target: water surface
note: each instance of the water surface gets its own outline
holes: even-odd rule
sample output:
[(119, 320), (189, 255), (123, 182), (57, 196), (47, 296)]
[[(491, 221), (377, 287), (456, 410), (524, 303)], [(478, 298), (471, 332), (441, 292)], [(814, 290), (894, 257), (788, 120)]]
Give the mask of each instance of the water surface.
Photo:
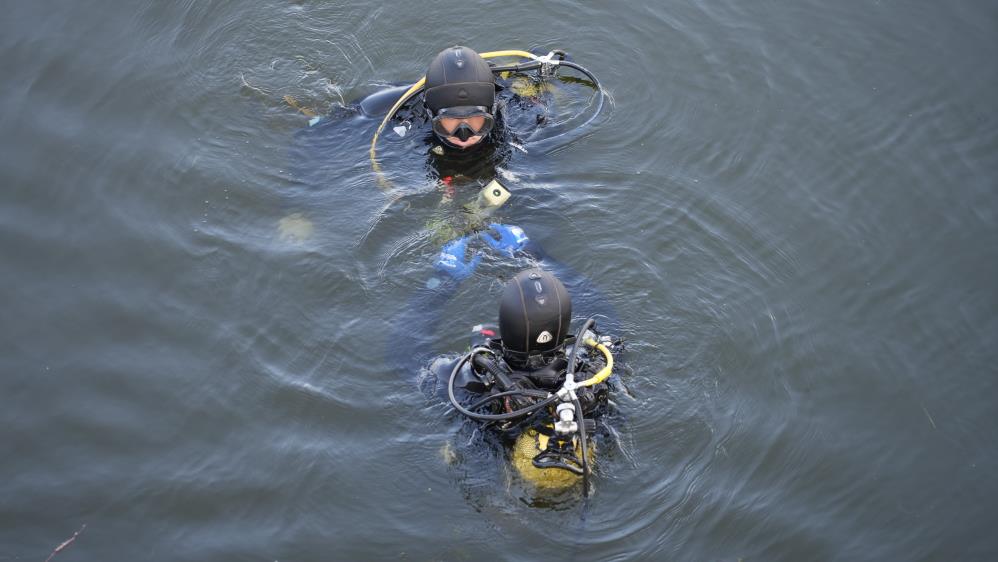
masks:
[[(8, 3), (0, 35), (2, 140), (0, 386), (0, 560), (42, 560), (85, 523), (86, 529), (56, 560), (666, 559), (671, 560), (989, 560), (998, 555), (994, 433), (998, 352), (998, 119), (998, 10), (989, 2), (634, 2), (601, 6), (565, 1), (536, 6), (436, 1), (416, 7), (311, 2), (113, 3), (92, 0), (58, 5)], [(509, 478), (500, 452), (468, 442), (468, 427), (396, 365), (397, 320), (430, 276), (437, 248), (425, 225), (443, 214), (414, 145), (387, 138), (378, 150), (397, 187), (389, 196), (378, 189), (365, 152), (376, 122), (352, 120), (309, 145), (306, 118), (281, 100), (286, 95), (322, 113), (387, 85), (416, 80), (437, 51), (457, 42), (481, 50), (562, 48), (601, 78), (613, 100), (600, 120), (563, 141), (516, 152), (502, 171), (515, 196), (500, 218), (521, 226), (557, 260), (584, 275), (617, 314), (616, 330), (629, 341), (618, 439), (600, 464), (591, 501), (532, 502)], [(490, 258), (447, 304), (428, 353), (442, 357), (462, 350), (470, 325), (494, 319), (504, 280), (527, 264)]]

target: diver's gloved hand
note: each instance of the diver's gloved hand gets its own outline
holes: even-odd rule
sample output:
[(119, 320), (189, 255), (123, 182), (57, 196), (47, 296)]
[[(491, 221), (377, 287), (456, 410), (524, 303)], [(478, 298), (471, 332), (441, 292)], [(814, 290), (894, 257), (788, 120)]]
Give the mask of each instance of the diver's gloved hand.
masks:
[(449, 275), (456, 280), (462, 280), (470, 276), (482, 259), (482, 255), (478, 251), (470, 258), (466, 260), (467, 246), (472, 236), (468, 235), (451, 241), (444, 245), (438, 258), (434, 265), (439, 270)]
[(517, 226), (504, 225), (497, 223), (490, 223), (489, 230), (481, 232), (480, 236), (488, 245), (494, 249), (507, 253), (511, 256), (517, 251), (523, 249), (529, 239), (521, 228)]

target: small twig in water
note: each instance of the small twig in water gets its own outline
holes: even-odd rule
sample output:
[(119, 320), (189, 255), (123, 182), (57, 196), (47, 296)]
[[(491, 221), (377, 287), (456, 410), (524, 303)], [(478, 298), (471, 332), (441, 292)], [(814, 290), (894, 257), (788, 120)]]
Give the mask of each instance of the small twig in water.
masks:
[(66, 540), (55, 548), (46, 560), (45, 562), (49, 562), (54, 556), (66, 548), (75, 541), (78, 536), (85, 530), (87, 524), (83, 524), (81, 528), (73, 534), (70, 538)]
[(933, 429), (937, 429), (937, 427), (933, 419), (926, 408), (922, 406), (923, 411), (932, 425)]

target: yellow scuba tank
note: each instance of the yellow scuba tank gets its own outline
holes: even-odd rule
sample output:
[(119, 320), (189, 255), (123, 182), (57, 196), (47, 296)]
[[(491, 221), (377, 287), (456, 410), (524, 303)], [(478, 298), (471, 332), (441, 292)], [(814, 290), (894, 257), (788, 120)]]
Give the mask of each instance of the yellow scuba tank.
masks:
[[(530, 427), (521, 433), (514, 444), (511, 457), (512, 463), (518, 474), (526, 481), (539, 488), (548, 489), (568, 488), (580, 482), (582, 477), (568, 470), (553, 467), (539, 468), (533, 464), (533, 459), (547, 448), (549, 437)], [(587, 444), (587, 463), (591, 468), (595, 461), (595, 441), (589, 440)], [(582, 454), (581, 448), (576, 437), (575, 444), (575, 454), (577, 458), (581, 458)]]

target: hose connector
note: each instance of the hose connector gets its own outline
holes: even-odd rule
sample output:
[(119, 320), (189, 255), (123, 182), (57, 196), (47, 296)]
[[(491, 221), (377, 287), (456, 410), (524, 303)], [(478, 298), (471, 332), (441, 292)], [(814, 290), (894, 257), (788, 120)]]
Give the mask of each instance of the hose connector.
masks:
[(574, 390), (580, 386), (575, 382), (573, 373), (568, 372), (565, 376), (565, 380), (562, 387), (555, 393), (562, 402), (568, 403), (578, 398)]
[[(541, 65), (538, 72), (541, 77), (549, 77), (554, 76), (561, 61), (564, 57), (564, 53), (560, 51), (550, 51), (548, 54), (537, 58), (536, 61), (541, 63)], [(559, 55), (559, 58), (554, 58)]]

